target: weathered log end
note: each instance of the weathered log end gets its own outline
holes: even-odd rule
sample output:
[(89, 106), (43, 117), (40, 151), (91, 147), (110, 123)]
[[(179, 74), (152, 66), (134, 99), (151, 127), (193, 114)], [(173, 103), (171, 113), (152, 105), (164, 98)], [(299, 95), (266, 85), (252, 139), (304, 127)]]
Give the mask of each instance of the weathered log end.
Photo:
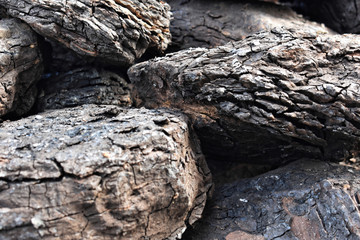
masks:
[(200, 150), (196, 139), (188, 125), (188, 119), (183, 114), (165, 110), (126, 109), (115, 106), (105, 106), (85, 105), (80, 107), (60, 110), (54, 110), (12, 122), (4, 122), (0, 127), (0, 239), (48, 239), (52, 238), (71, 239), (179, 239), (186, 228), (200, 218), (207, 198), (211, 190), (211, 176)]
[(35, 101), (37, 93), (36, 84), (40, 78), (43, 70), (43, 64), (37, 40), (37, 36), (31, 28), (19, 20), (18, 19), (0, 19), (0, 96), (0, 117), (7, 115), (6, 117), (17, 117), (26, 114), (32, 107)]
[(33, 1), (19, 0), (10, 1), (6, 0), (0, 0), (0, 5), (7, 9), (7, 13), (11, 16), (22, 20), (27, 23), (37, 32), (44, 37), (55, 40), (79, 54), (85, 57), (91, 58), (95, 58), (104, 64), (111, 64), (119, 66), (128, 66), (134, 63), (136, 59), (140, 58), (148, 48), (152, 48), (162, 52), (166, 49), (171, 39), (169, 30), (170, 18), (170, 7), (162, 1), (156, 0), (138, 0), (134, 1), (120, 0), (101, 0), (93, 1), (89, 0), (79, 1), (72, 0), (62, 1), (49, 0), (45, 6), (42, 0)]

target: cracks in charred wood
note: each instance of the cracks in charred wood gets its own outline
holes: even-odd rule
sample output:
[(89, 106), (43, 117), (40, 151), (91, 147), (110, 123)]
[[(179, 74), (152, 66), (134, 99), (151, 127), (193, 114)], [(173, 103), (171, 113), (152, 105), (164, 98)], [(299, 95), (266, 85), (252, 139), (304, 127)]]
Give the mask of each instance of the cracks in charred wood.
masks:
[[(205, 204), (206, 198), (202, 198), (205, 200), (199, 202), (195, 205), (192, 208), (188, 213), (186, 217), (184, 222), (185, 222), (186, 227), (188, 228), (192, 226), (189, 222), (190, 220), (190, 218), (194, 210), (200, 206), (205, 206)], [(211, 192), (211, 187), (209, 187), (209, 188), (205, 193), (201, 193), (198, 195), (197, 195), (195, 199), (198, 199), (202, 197), (204, 195), (209, 196), (210, 190)], [(196, 200), (194, 201), (197, 202)]]
[(74, 174), (68, 173), (65, 171), (60, 162), (57, 161), (56, 158), (49, 159), (54, 162), (58, 169), (60, 173), (60, 176), (56, 177), (36, 178), (31, 178), (21, 177), (19, 172), (19, 176), (16, 179), (12, 180), (5, 177), (0, 177), (0, 180), (4, 181), (8, 183), (12, 183), (17, 184), (15, 183), (30, 182), (35, 182), (38, 184), (50, 182), (58, 182), (62, 181), (64, 177), (66, 177), (74, 179), (81, 179), (81, 177)]
[(64, 214), (64, 216), (60, 217), (47, 220), (44, 222), (55, 222), (65, 218), (81, 214), (83, 212), (81, 211), (79, 212), (67, 214)]
[[(299, 107), (295, 107), (290, 105), (286, 105), (287, 109), (284, 111), (280, 111), (276, 109), (270, 109), (268, 108), (264, 105), (259, 102), (256, 101), (256, 99), (260, 99), (269, 100), (275, 103), (275, 104), (284, 105), (279, 98), (278, 102), (273, 100), (275, 99), (269, 96), (257, 96), (256, 98), (254, 94), (254, 101), (248, 101), (245, 107), (248, 110), (251, 106), (255, 106), (259, 108), (268, 113), (272, 114), (275, 118), (280, 120), (283, 119), (288, 121), (292, 123), (299, 128), (311, 130), (315, 135), (321, 138), (323, 137), (323, 135), (319, 133), (319, 129), (315, 127), (304, 124), (306, 123), (301, 123), (301, 119), (297, 119), (299, 121), (294, 121), (295, 119), (286, 116), (285, 113), (293, 112), (297, 112)], [(258, 91), (254, 91), (254, 93), (260, 92)], [(244, 100), (240, 103), (244, 104)], [(264, 118), (268, 117), (263, 115)]]
[(122, 145), (117, 143), (115, 143), (114, 139), (110, 138), (112, 137), (107, 136), (107, 138), (111, 143), (112, 146), (117, 146), (121, 148), (123, 150), (126, 148)]
[(173, 192), (171, 199), (168, 204), (164, 209), (166, 209), (170, 208), (171, 205), (178, 196), (178, 194), (170, 182), (168, 184)]
[(137, 182), (135, 169), (133, 164), (130, 164), (130, 166), (132, 170), (134, 182), (135, 185), (138, 185)]
[(320, 211), (317, 205), (316, 204), (313, 208), (318, 216), (319, 220), (323, 230), (327, 233), (325, 234), (328, 234), (325, 226), (324, 219), (324, 218), (320, 212)]
[[(168, 209), (172, 206), (171, 205), (176, 198), (178, 197), (176, 192), (171, 183), (166, 184), (170, 187), (173, 192), (173, 194), (170, 201), (169, 201), (168, 205), (159, 209), (153, 210), (147, 215), (146, 225), (145, 226), (144, 232), (145, 237), (149, 237), (148, 234), (149, 228), (148, 230), (150, 223), (150, 216), (155, 213), (158, 212)], [(176, 232), (176, 231), (177, 230), (173, 231)]]
[(92, 117), (95, 116), (100, 116), (100, 117), (102, 116), (106, 118), (113, 118), (119, 115), (122, 111), (122, 109), (118, 107), (113, 107), (109, 109), (106, 109), (106, 110), (96, 114), (91, 115)]
[(148, 230), (150, 219), (150, 217), (151, 213), (147, 215), (146, 226), (145, 224), (144, 233), (145, 237), (149, 236), (148, 235)]
[[(255, 106), (261, 109), (267, 113), (271, 114), (277, 119), (281, 120), (285, 120), (293, 124), (298, 129), (302, 129), (309, 130), (317, 137), (325, 141), (325, 134), (322, 129), (318, 129), (318, 128), (314, 126), (310, 126), (306, 124), (301, 122), (301, 119), (294, 119), (286, 116), (284, 113), (293, 111), (291, 107), (287, 111), (279, 113), (278, 111), (274, 110), (270, 110), (265, 107), (261, 104), (254, 101), (247, 103), (246, 109), (248, 109), (252, 106)], [(300, 135), (298, 137), (292, 136), (288, 136), (292, 139), (291, 142), (295, 143), (299, 143), (300, 146), (306, 146), (313, 147), (319, 150), (324, 157), (324, 148), (323, 144), (314, 144), (315, 139), (312, 139), (312, 141), (308, 141), (304, 139), (302, 139)], [(224, 127), (219, 119), (214, 119), (217, 123), (220, 128), (224, 131), (232, 142), (236, 142), (234, 137), (232, 133), (228, 131), (226, 127)], [(267, 124), (263, 127), (268, 127), (276, 131), (281, 135), (277, 128), (272, 127), (272, 126)], [(262, 117), (267, 118), (267, 117), (264, 113)], [(235, 116), (229, 116), (233, 118)], [(241, 103), (244, 104), (244, 102)], [(254, 114), (256, 113), (251, 113)]]
[[(13, 230), (22, 228), (27, 227), (33, 227), (33, 225), (30, 221), (29, 223), (25, 223), (20, 225), (8, 227), (4, 226), (6, 227), (2, 227), (1, 232), (8, 232), (13, 231)], [(39, 234), (39, 238), (40, 240), (40, 236)]]
[(272, 238), (268, 240), (280, 240), (285, 238), (283, 238), (287, 233), (291, 233), (291, 229), (289, 229), (287, 230), (280, 235)]
[(94, 16), (96, 9), (96, 7), (95, 7), (93, 2), (91, 2), (91, 7), (90, 5), (91, 9), (91, 15)]
[(27, 207), (30, 208), (31, 208), (31, 201), (30, 203), (31, 199), (31, 188), (32, 187), (28, 186), (28, 190), (29, 192), (27, 202)]
[[(11, 93), (11, 92), (6, 85), (6, 83), (2, 82), (0, 82), (0, 83), (3, 88), (5, 93), (10, 95)], [(8, 108), (8, 104), (5, 103), (6, 99), (3, 99), (1, 96), (0, 99), (0, 103), (5, 105), (3, 106), (6, 108)]]
[(349, 114), (344, 112), (340, 110), (340, 111), (344, 113), (345, 120), (347, 121), (355, 127), (355, 128), (360, 129), (360, 122), (357, 122), (359, 121), (353, 119), (353, 118), (349, 116)]
[(86, 217), (86, 223), (84, 227), (82, 228), (80, 232), (80, 237), (81, 235), (82, 239), (85, 239), (84, 233), (86, 229), (89, 225), (89, 221)]

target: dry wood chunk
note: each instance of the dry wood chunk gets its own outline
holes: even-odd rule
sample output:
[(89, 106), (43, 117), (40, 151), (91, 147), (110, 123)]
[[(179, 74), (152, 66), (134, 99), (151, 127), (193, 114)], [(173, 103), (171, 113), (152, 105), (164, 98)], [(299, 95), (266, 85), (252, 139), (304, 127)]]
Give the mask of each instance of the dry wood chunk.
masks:
[(207, 206), (204, 213), (204, 218), (197, 223), (193, 229), (185, 234), (184, 238), (190, 240), (210, 240), (217, 239), (236, 240), (295, 239), (313, 240), (330, 239), (360, 239), (359, 194), (360, 190), (359, 171), (351, 168), (332, 163), (310, 160), (301, 160), (281, 168), (251, 179), (246, 179), (232, 183), (215, 190), (214, 197)]
[(43, 69), (42, 60), (40, 52), (38, 47), (37, 36), (27, 25), (16, 19), (1, 19), (0, 22), (0, 117), (7, 115), (13, 117), (17, 117), (26, 114), (31, 108), (35, 102), (37, 91), (35, 84), (40, 79)]
[(80, 107), (58, 110), (54, 110), (12, 122), (3, 122), (0, 129), (0, 239), (7, 239), (144, 239), (179, 239), (188, 224), (192, 224), (201, 216), (211, 184), (211, 176), (201, 153), (195, 137), (188, 128), (188, 120), (184, 115), (165, 110), (125, 109), (115, 106), (106, 106), (84, 105)]
[(192, 116), (195, 127), (202, 142), (204, 152), (211, 158), (226, 161), (243, 161), (261, 163), (275, 163), (294, 160), (302, 156), (339, 161), (350, 156), (351, 152), (359, 149), (360, 131), (360, 57), (360, 38), (355, 35), (333, 35), (321, 34), (315, 31), (289, 30), (276, 28), (271, 31), (264, 31), (237, 42), (211, 49), (200, 48), (182, 51), (133, 66), (128, 72), (130, 79), (135, 86), (137, 105), (150, 107), (169, 106), (180, 109)]
[(166, 49), (171, 37), (168, 29), (170, 16), (169, 7), (166, 3), (158, 0), (137, 0), (133, 1), (123, 0), (84, 0), (80, 1), (74, 0), (48, 0), (44, 1), (40, 0), (31, 1), (27, 0), (0, 0), (0, 5), (7, 9), (7, 13), (14, 17), (19, 18), (29, 24), (36, 32), (45, 37), (55, 40), (83, 56), (94, 57), (103, 62), (118, 65), (127, 66), (134, 63), (135, 59), (140, 58), (148, 48), (153, 48), (161, 52)]

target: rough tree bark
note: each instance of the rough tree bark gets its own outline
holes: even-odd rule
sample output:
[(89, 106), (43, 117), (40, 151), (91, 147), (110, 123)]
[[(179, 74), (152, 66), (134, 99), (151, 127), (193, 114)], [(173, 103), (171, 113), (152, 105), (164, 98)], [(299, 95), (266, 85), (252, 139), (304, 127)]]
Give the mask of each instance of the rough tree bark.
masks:
[(42, 80), (38, 90), (41, 92), (36, 105), (38, 111), (42, 111), (46, 109), (56, 109), (76, 106), (86, 104), (100, 104), (124, 106), (130, 107), (132, 103), (130, 95), (130, 90), (128, 85), (124, 78), (115, 73), (104, 70), (98, 70), (94, 68), (80, 68), (65, 73), (58, 76), (54, 76), (50, 75), (49, 79)]
[(21, 116), (29, 111), (35, 101), (37, 92), (36, 83), (40, 78), (43, 70), (42, 58), (38, 47), (37, 36), (27, 25), (15, 19), (2, 19), (0, 22), (0, 117), (7, 115), (11, 117)]
[(188, 224), (192, 224), (201, 216), (211, 185), (211, 176), (201, 153), (196, 139), (188, 127), (188, 119), (182, 114), (164, 110), (126, 109), (115, 106), (105, 106), (85, 105), (81, 107), (50, 111), (13, 122), (1, 123), (0, 134), (0, 239), (166, 239), (175, 239), (181, 237)]
[(19, 18), (29, 24), (36, 32), (45, 37), (56, 40), (81, 55), (91, 57), (95, 57), (101, 61), (112, 64), (127, 66), (131, 64), (145, 52), (149, 47), (161, 51), (165, 50), (170, 40), (171, 36), (168, 29), (170, 17), (169, 6), (164, 2), (157, 0), (137, 0), (133, 1), (123, 0), (84, 0), (80, 1), (70, 0), (0, 0), (0, 5), (7, 9), (8, 14), (14, 17)]
[(311, 160), (302, 160), (252, 179), (245, 179), (222, 187), (215, 192), (214, 198), (209, 201), (204, 213), (204, 218), (195, 224), (195, 228), (185, 234), (184, 239), (189, 240), (213, 240), (217, 239), (236, 240), (268, 240), (272, 239), (293, 240), (297, 239), (308, 240), (335, 239), (360, 239), (360, 217), (359, 213), (360, 197), (360, 182), (359, 177), (360, 171), (340, 165)]
[(269, 3), (260, 2), (252, 0), (246, 1), (231, 0), (227, 1), (207, 0), (167, 0), (171, 8), (173, 15), (170, 26), (172, 37), (172, 41), (169, 50), (173, 51), (193, 47), (213, 47), (226, 44), (231, 41), (236, 41), (244, 39), (245, 37), (261, 30), (269, 30), (275, 27), (285, 26), (289, 28), (307, 28), (322, 32), (332, 31), (316, 23), (311, 22), (304, 19), (289, 8)]
[(191, 116), (198, 134), (202, 142), (203, 150), (210, 159), (219, 159), (223, 161), (244, 161), (256, 163), (277, 163), (294, 160), (306, 156), (338, 161), (349, 156), (359, 149), (360, 131), (360, 37), (353, 35), (325, 35), (314, 32), (297, 30), (289, 31), (282, 28), (277, 28), (269, 32), (264, 31), (240, 41), (212, 49), (191, 49), (172, 54), (133, 66), (128, 72), (130, 79), (135, 86), (135, 100), (138, 106), (156, 107), (163, 106), (181, 109)]

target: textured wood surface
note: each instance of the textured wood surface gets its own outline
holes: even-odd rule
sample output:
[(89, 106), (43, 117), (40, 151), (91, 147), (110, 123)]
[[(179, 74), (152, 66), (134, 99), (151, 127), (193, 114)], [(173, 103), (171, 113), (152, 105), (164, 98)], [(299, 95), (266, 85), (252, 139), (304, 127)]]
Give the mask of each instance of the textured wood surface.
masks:
[(36, 82), (40, 79), (43, 69), (42, 59), (38, 45), (36, 34), (25, 24), (19, 20), (13, 19), (1, 19), (0, 22), (0, 117), (7, 115), (7, 117), (17, 117), (27, 113), (31, 108), (35, 101), (37, 93)]
[(140, 58), (148, 48), (152, 48), (161, 52), (165, 50), (171, 38), (169, 31), (170, 16), (169, 7), (166, 3), (158, 0), (94, 0), (79, 0), (1, 0), (0, 5), (7, 9), (7, 13), (12, 16), (20, 19), (27, 23), (37, 32), (43, 36), (57, 41), (81, 55), (98, 59), (100, 62), (126, 66), (133, 64), (136, 59)]
[(85, 104), (100, 104), (124, 106), (129, 107), (132, 103), (130, 95), (130, 89), (123, 77), (115, 73), (101, 69), (89, 68), (83, 67), (85, 68), (78, 68), (68, 72), (59, 74), (58, 76), (51, 75), (41, 81), (38, 88), (40, 92), (36, 106), (38, 111), (42, 111), (46, 109), (57, 109), (77, 106)]
[(205, 211), (204, 216), (192, 230), (186, 233), (184, 240), (213, 240), (217, 239), (234, 240), (273, 240), (277, 239), (288, 240), (360, 239), (359, 193), (360, 189), (359, 170), (325, 162), (309, 160), (302, 160), (281, 168), (251, 179), (246, 179), (223, 186), (215, 191), (214, 199), (210, 200)]
[(180, 239), (188, 224), (193, 224), (201, 216), (211, 185), (211, 176), (199, 148), (198, 142), (188, 126), (188, 119), (182, 114), (164, 110), (125, 109), (114, 106), (85, 105), (81, 107), (50, 111), (16, 121), (1, 123), (0, 129), (0, 239), (7, 239)]
[(269, 30), (275, 27), (300, 28), (312, 29), (321, 32), (332, 31), (317, 23), (308, 21), (289, 8), (271, 3), (266, 3), (262, 1), (246, 0), (239, 1), (235, 0), (217, 1), (219, 0), (167, 0), (171, 8), (173, 15), (170, 26), (172, 37), (172, 41), (169, 50), (186, 49), (190, 47), (214, 47), (226, 44), (231, 41), (239, 41), (250, 35), (262, 30)]
[(304, 156), (315, 157), (319, 159), (339, 161), (350, 156), (359, 149), (360, 125), (359, 96), (360, 60), (360, 38), (355, 35), (328, 35), (310, 31), (290, 31), (280, 28), (256, 34), (241, 41), (210, 49), (199, 48), (182, 51), (132, 66), (128, 73), (135, 87), (138, 106), (156, 107), (163, 106), (178, 108), (192, 116), (193, 122), (202, 143), (203, 149), (209, 159), (214, 158), (221, 161), (221, 165), (229, 161), (243, 161), (257, 163), (278, 163), (294, 160)]

